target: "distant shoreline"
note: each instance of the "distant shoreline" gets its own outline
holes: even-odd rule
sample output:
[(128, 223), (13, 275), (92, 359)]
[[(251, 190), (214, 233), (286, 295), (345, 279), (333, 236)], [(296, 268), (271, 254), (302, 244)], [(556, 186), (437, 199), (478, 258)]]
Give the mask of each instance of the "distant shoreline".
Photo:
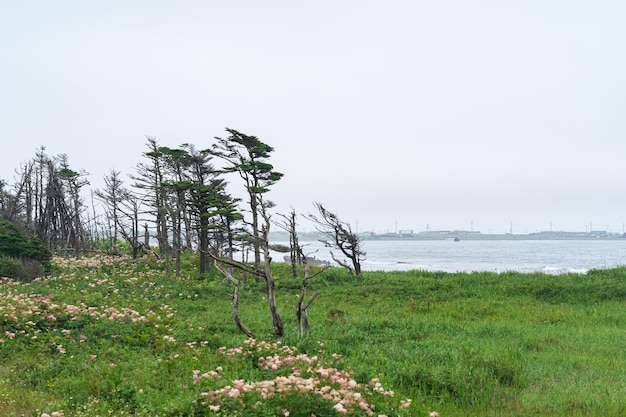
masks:
[[(574, 233), (566, 232), (541, 232), (529, 234), (485, 234), (474, 232), (469, 232), (427, 233), (407, 234), (394, 234), (390, 233), (380, 234), (359, 234), (363, 240), (385, 240), (394, 241), (411, 240), (434, 241), (452, 241), (456, 239), (459, 241), (470, 240), (618, 240), (625, 239), (624, 235), (615, 233), (609, 234)], [(302, 241), (317, 241), (323, 237), (313, 232), (303, 232), (298, 234), (298, 239)], [(269, 235), (271, 241), (288, 241), (289, 237), (287, 233), (283, 232), (274, 232)]]

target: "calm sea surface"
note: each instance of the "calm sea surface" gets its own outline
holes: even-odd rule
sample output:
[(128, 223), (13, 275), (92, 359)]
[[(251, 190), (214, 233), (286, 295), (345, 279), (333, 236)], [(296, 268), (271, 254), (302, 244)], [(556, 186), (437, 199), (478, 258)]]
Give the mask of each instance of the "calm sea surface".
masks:
[[(626, 239), (599, 239), (595, 240), (463, 240), (456, 242), (449, 240), (365, 240), (363, 247), (367, 254), (361, 268), (368, 271), (382, 270), (386, 271), (419, 269), (433, 271), (458, 272), (484, 271), (501, 272), (509, 271), (528, 272), (538, 271), (547, 273), (558, 274), (572, 272), (585, 273), (590, 269), (610, 268), (626, 264)], [(300, 243), (305, 245), (305, 252), (320, 259), (332, 261), (328, 249), (316, 241)], [(283, 261), (283, 254), (274, 254), (275, 261)], [(339, 251), (331, 250), (338, 257)], [(287, 245), (289, 242), (274, 242)]]

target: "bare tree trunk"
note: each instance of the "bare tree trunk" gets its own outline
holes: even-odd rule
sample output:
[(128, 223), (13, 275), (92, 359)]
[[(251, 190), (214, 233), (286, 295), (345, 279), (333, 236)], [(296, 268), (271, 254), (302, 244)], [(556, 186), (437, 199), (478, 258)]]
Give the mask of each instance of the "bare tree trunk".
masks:
[(192, 237), (192, 223), (191, 216), (187, 208), (184, 198), (182, 202), (184, 225), (185, 223), (185, 251), (192, 251), (193, 246)]
[(181, 247), (180, 249), (181, 241), (181, 236), (180, 211), (176, 209), (172, 215), (172, 229), (173, 235), (172, 239), (174, 255), (175, 265), (175, 271), (176, 277), (180, 277), (180, 271), (181, 263), (180, 265)]
[(233, 277), (233, 275), (221, 267), (216, 259), (214, 259), (214, 264), (216, 268), (226, 277), (228, 281), (234, 285), (235, 289), (233, 296), (233, 319), (238, 329), (251, 338), (257, 338), (254, 334), (242, 324), (239, 315), (238, 307), (239, 305), (240, 281)]
[(270, 217), (266, 210), (263, 202), (261, 199), (259, 206), (261, 206), (261, 214), (265, 222), (264, 226), (262, 228), (262, 242), (260, 242), (264, 253), (264, 276), (266, 283), (266, 287), (270, 312), (274, 330), (274, 336), (280, 338), (284, 336), (284, 330), (282, 320), (278, 311), (276, 300), (275, 287), (271, 269), (271, 259), (269, 247), (268, 236), (270, 228)]
[(297, 317), (298, 336), (301, 337), (303, 336), (310, 337), (310, 328), (307, 309), (319, 295), (317, 292), (309, 301), (305, 306), (304, 301), (306, 297), (310, 270), (306, 257), (303, 257), (304, 261), (304, 267), (305, 271), (300, 294), (297, 305), (296, 317)]
[[(255, 271), (260, 271), (261, 253), (260, 245), (261, 245), (260, 239), (260, 235), (258, 223), (258, 208), (256, 203), (257, 195), (251, 192), (250, 195), (251, 200), (252, 216), (253, 219), (252, 224), (253, 238), (254, 260), (254, 265)], [(257, 282), (259, 282), (259, 276), (257, 273), (256, 278)]]
[(204, 216), (200, 215), (199, 223), (197, 232), (199, 241), (198, 245), (199, 259), (200, 274), (203, 274), (209, 271), (210, 265), (208, 262), (209, 258), (207, 253), (210, 249), (209, 250), (208, 227), (208, 219)]
[(147, 250), (150, 248), (150, 239), (149, 235), (148, 224), (146, 223), (144, 223), (144, 244)]
[(308, 319), (308, 309), (313, 302), (320, 294), (318, 293), (314, 294), (312, 298), (305, 305), (304, 303), (308, 287), (308, 281), (331, 267), (327, 265), (312, 276), (310, 276), (310, 267), (308, 263), (306, 255), (303, 252), (301, 247), (298, 247), (299, 255), (303, 261), (304, 265), (304, 277), (302, 282), (301, 291), (298, 301), (296, 314), (298, 329), (298, 336), (301, 337), (303, 336), (310, 337), (310, 325)]

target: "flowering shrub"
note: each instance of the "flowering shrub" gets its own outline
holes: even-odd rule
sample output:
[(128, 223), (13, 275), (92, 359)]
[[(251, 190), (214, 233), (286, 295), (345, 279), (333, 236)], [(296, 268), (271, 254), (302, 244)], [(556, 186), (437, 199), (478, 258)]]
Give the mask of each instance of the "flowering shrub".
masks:
[[(79, 333), (89, 324), (103, 322), (134, 326), (137, 331), (161, 328), (166, 331), (176, 311), (167, 305), (153, 306), (144, 313), (129, 307), (115, 307), (110, 304), (126, 302), (125, 297), (119, 295), (120, 286), (132, 286), (145, 293), (145, 287), (154, 287), (153, 283), (145, 281), (139, 282), (139, 277), (120, 278), (112, 279), (103, 274), (89, 273), (76, 274), (80, 270), (97, 270), (104, 267), (113, 267), (120, 263), (101, 256), (76, 260), (56, 257), (52, 260), (55, 266), (69, 272), (55, 277), (38, 278), (31, 283), (23, 283), (7, 278), (0, 278), (0, 348), (8, 342), (14, 340), (27, 340), (33, 342), (40, 340), (54, 343), (59, 338), (54, 336), (59, 329), (64, 337), (75, 343), (77, 335), (83, 343), (87, 336)], [(40, 294), (33, 291), (33, 285), (45, 283), (49, 286), (56, 285), (69, 287), (86, 297), (99, 298), (97, 307), (81, 301), (74, 303), (59, 301), (54, 296)], [(55, 350), (62, 354), (66, 354), (66, 346), (59, 344)], [(162, 339), (171, 343), (176, 340), (172, 337)], [(66, 288), (57, 287), (60, 294), (66, 292)], [(83, 289), (76, 289), (77, 281)], [(104, 327), (113, 331), (114, 327)]]
[[(317, 416), (326, 415), (375, 416), (398, 415), (399, 411), (410, 406), (411, 400), (396, 401), (393, 391), (385, 390), (379, 380), (375, 378), (367, 383), (357, 382), (349, 370), (340, 369), (341, 358), (338, 354), (325, 359), (321, 350), (319, 356), (311, 356), (298, 352), (296, 347), (282, 346), (280, 342), (272, 343), (250, 339), (241, 347), (231, 349), (221, 348), (220, 351), (227, 359), (224, 366), (204, 372), (196, 369), (193, 373), (194, 384), (203, 384), (213, 388), (202, 392), (196, 403), (196, 411), (200, 414), (226, 415), (285, 416)], [(224, 377), (230, 366), (234, 370), (247, 367), (253, 369), (257, 368), (261, 371), (259, 380), (247, 381), (241, 379), (229, 380)]]

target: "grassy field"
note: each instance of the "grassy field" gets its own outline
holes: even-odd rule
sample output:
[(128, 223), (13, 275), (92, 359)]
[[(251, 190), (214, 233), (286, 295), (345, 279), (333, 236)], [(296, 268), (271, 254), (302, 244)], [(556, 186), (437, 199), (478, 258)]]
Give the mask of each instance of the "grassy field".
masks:
[[(265, 348), (264, 355), (280, 353), (286, 347), (294, 347), (305, 359), (324, 357), (330, 369), (351, 371), (353, 379), (364, 386), (377, 377), (385, 389), (396, 391), (393, 398), (386, 394), (370, 399), (379, 403), (374, 415), (428, 416), (434, 410), (443, 416), (626, 416), (626, 269), (596, 270), (584, 275), (560, 275), (504, 273), (365, 272), (361, 278), (348, 277), (342, 269), (330, 269), (311, 281), (309, 289), (320, 294), (309, 310), (312, 336), (301, 339), (297, 337), (295, 311), (301, 280), (292, 278), (286, 265), (275, 265), (279, 306), (288, 333), (281, 345)], [(200, 278), (188, 259), (182, 277), (166, 277), (160, 264), (150, 260), (131, 264), (122, 259), (93, 258), (75, 261), (57, 259), (54, 276), (24, 285), (4, 279), (0, 285), (0, 416), (184, 416), (211, 415), (205, 392), (219, 390), (232, 381), (260, 381), (275, 377), (271, 370), (259, 365), (259, 356), (232, 323), (230, 285), (217, 274)], [(240, 311), (243, 324), (270, 343), (272, 328), (262, 285), (250, 279), (243, 287)], [(305, 397), (289, 394), (281, 399), (291, 416), (340, 415), (322, 403), (308, 407)], [(259, 400), (258, 407), (239, 411), (239, 415), (273, 415)], [(238, 405), (225, 398), (218, 415), (231, 415)], [(405, 399), (412, 399), (411, 406), (402, 410), (398, 405)], [(363, 409), (353, 415), (368, 415)]]

